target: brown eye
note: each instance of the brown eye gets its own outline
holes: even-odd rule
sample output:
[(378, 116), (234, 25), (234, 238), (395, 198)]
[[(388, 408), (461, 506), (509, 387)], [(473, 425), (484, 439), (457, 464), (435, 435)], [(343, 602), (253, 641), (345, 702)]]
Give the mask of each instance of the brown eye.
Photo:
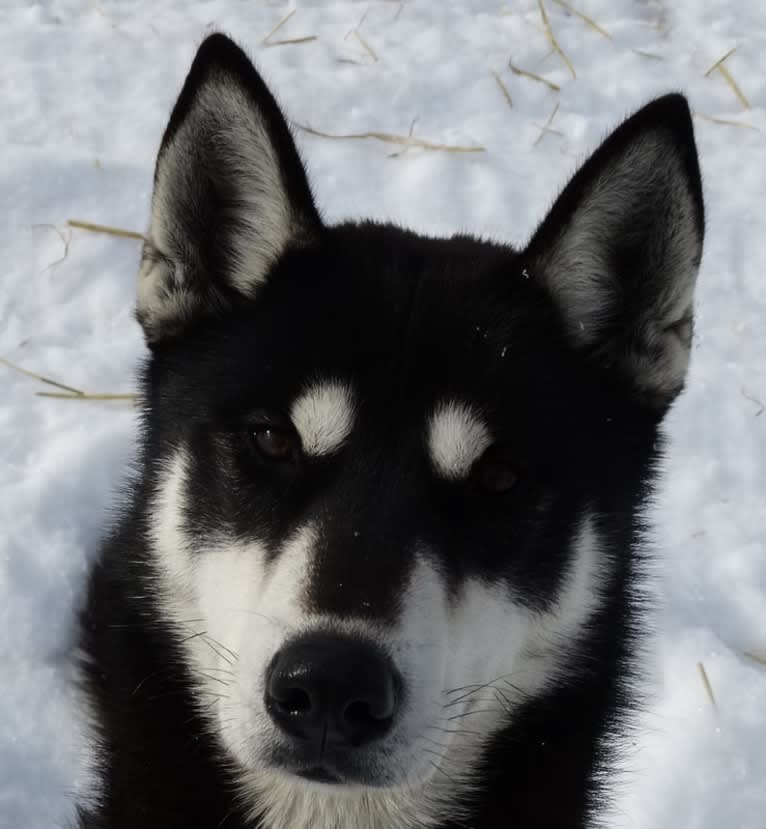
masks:
[(515, 487), (518, 482), (518, 476), (512, 465), (501, 457), (485, 456), (479, 466), (478, 483), (481, 489), (490, 494), (501, 494), (506, 493)]
[(298, 444), (296, 436), (287, 430), (269, 426), (263, 426), (250, 431), (250, 440), (257, 451), (264, 459), (275, 462), (286, 462), (294, 459), (298, 449)]

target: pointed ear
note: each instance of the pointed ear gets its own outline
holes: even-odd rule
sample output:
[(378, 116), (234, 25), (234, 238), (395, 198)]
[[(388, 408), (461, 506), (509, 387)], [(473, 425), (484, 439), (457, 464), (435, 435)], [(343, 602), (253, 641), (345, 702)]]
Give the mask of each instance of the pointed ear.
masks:
[(237, 292), (252, 297), (287, 248), (306, 244), (321, 231), (321, 224), (296, 147), (277, 104), (246, 55), (227, 37), (215, 33), (202, 43), (171, 116), (160, 147), (155, 172), (151, 222), (139, 275), (137, 317), (150, 344), (179, 332), (196, 315), (219, 312)]
[(670, 94), (649, 104), (617, 129), (575, 175), (533, 237), (525, 253), (526, 268), (541, 279), (558, 306), (572, 344), (603, 365), (611, 366), (620, 372), (634, 394), (659, 409), (666, 407), (682, 388), (688, 365), (692, 331), (692, 297), (703, 246), (704, 217), (701, 181), (690, 113), (684, 97)]

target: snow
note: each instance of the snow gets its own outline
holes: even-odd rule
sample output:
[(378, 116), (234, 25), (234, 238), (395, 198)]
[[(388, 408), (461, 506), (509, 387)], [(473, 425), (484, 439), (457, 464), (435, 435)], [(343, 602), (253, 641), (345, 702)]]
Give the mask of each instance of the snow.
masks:
[[(766, 238), (762, 201), (766, 188), (766, 5), (759, 0), (570, 0), (613, 35), (608, 40), (552, 0), (545, 3), (554, 32), (576, 69), (576, 80), (549, 50), (536, 0), (514, 2), (422, 0), (406, 2), (245, 3), (234, 0), (47, 0), (0, 5), (0, 165), (4, 270), (0, 291), (0, 356), (46, 376), (92, 392), (130, 391), (144, 348), (132, 311), (139, 243), (67, 228), (70, 217), (142, 231), (147, 221), (154, 157), (162, 130), (198, 42), (209, 29), (225, 29), (249, 49), (293, 121), (331, 133), (408, 132), (436, 142), (487, 147), (487, 153), (465, 154), (411, 150), (373, 140), (338, 140), (297, 133), (321, 207), (328, 220), (369, 214), (437, 233), (461, 229), (522, 243), (576, 165), (619, 119), (659, 92), (684, 90), (697, 114), (751, 125), (755, 130), (695, 118), (707, 199), (708, 237), (699, 286), (697, 330), (689, 386), (666, 423), (670, 454), (653, 514), (661, 563), (655, 668), (646, 680), (656, 692), (631, 745), (611, 826), (629, 829), (761, 829), (766, 809), (766, 667), (744, 654), (766, 655), (766, 415), (759, 400), (766, 402)], [(85, 576), (131, 453), (136, 421), (130, 404), (60, 400), (34, 396), (47, 387), (2, 365), (0, 418), (0, 827), (65, 826), (82, 767), (68, 656)], [(721, 73), (704, 74), (716, 60), (737, 45), (726, 64), (753, 107), (746, 112)], [(298, 10), (273, 39), (316, 35), (314, 41), (266, 47), (262, 38), (293, 8)], [(509, 71), (508, 60), (561, 86), (560, 93)], [(491, 72), (498, 72), (513, 98), (510, 108)], [(713, 706), (698, 667), (702, 662), (715, 697)], [(558, 102), (551, 133), (539, 133)], [(356, 27), (378, 60), (349, 32)]]

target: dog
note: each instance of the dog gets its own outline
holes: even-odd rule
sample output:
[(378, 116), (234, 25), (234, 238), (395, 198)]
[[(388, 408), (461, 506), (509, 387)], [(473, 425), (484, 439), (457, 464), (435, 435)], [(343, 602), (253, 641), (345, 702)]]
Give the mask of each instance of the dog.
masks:
[(434, 239), (388, 224), (360, 221), (328, 226), (321, 219), (287, 123), (249, 58), (229, 38), (215, 33), (201, 45), (170, 118), (157, 158), (150, 223), (139, 271), (136, 314), (150, 350), (141, 381), (142, 430), (134, 477), (124, 506), (91, 574), (80, 627), (81, 674), (95, 743), (96, 788), (78, 804), (80, 829), (444, 829), (506, 827), (577, 829), (594, 826), (608, 800), (615, 752), (636, 703), (635, 680), (644, 629), (645, 511), (663, 450), (659, 424), (686, 381), (693, 327), (693, 294), (703, 247), (704, 211), (698, 159), (688, 104), (679, 93), (656, 99), (619, 126), (574, 175), (523, 250), (462, 235)]

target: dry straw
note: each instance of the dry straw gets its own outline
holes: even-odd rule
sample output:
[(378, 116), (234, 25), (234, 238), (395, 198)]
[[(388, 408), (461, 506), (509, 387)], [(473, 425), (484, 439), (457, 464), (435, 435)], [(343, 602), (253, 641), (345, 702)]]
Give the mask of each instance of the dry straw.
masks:
[(563, 133), (550, 127), (559, 109), (560, 105), (558, 101), (546, 122), (543, 126), (537, 125), (541, 132), (535, 141), (533, 146), (537, 146), (543, 138), (545, 134), (551, 133), (563, 137)]
[(43, 383), (63, 390), (72, 395), (83, 395), (82, 391), (73, 387), (64, 384), (46, 377), (24, 368), (4, 358), (0, 357), (0, 363), (24, 375), (37, 380)]
[(31, 225), (33, 229), (40, 228), (44, 228), (53, 230), (58, 235), (62, 242), (63, 246), (63, 252), (61, 257), (51, 262), (43, 269), (43, 273), (53, 268), (57, 265), (66, 260), (68, 256), (71, 239), (71, 231), (65, 236), (58, 227), (49, 223)]
[(717, 705), (712, 686), (705, 668), (703, 662), (698, 662), (697, 665), (704, 687), (714, 709), (717, 709)]
[(714, 71), (718, 71), (733, 91), (745, 109), (748, 110), (751, 108), (748, 100), (724, 63), (736, 52), (737, 47), (733, 47), (722, 57), (718, 60), (706, 71), (705, 76), (710, 77)]
[(144, 235), (138, 232), (79, 220), (69, 219), (67, 222), (68, 226), (93, 232), (111, 235), (118, 237), (134, 239), (142, 241), (145, 239)]
[(35, 396), (59, 399), (72, 400), (103, 401), (133, 401), (137, 399), (137, 395), (132, 393), (92, 393), (83, 391), (76, 394), (46, 392), (37, 392)]
[(755, 418), (761, 416), (766, 409), (766, 407), (763, 402), (748, 392), (748, 390), (743, 386), (740, 391), (741, 395), (756, 406), (757, 410), (754, 414)]
[(13, 370), (47, 385), (63, 390), (62, 392), (37, 392), (36, 396), (75, 400), (134, 400), (137, 395), (130, 393), (90, 393), (44, 376), (24, 368), (0, 356), (0, 363)]
[(766, 657), (758, 655), (752, 652), (744, 651), (743, 656), (761, 665), (766, 666)]
[(492, 74), (500, 90), (508, 104), (512, 109), (513, 103), (511, 95), (506, 85), (503, 81), (499, 74), (493, 70)]
[(352, 36), (357, 40), (367, 54), (375, 63), (379, 61), (378, 55), (361, 33), (360, 29), (367, 17), (369, 9), (367, 9), (357, 25), (347, 33), (344, 39), (345, 40)]
[(313, 41), (319, 39), (314, 35), (278, 40), (272, 40), (273, 36), (295, 15), (297, 9), (293, 9), (270, 31), (262, 41), (262, 45), (266, 47), (271, 47), (285, 45), (298, 44)]
[(453, 153), (473, 153), (486, 152), (486, 148), (479, 145), (453, 145), (435, 142), (409, 135), (400, 135), (377, 131), (371, 131), (356, 133), (337, 134), (324, 132), (309, 126), (296, 123), (296, 127), (310, 134), (317, 136), (335, 140), (366, 140), (370, 139), (382, 142), (400, 145), (406, 148), (418, 148), (431, 151), (441, 151)]
[(544, 77), (527, 70), (521, 68), (513, 64), (513, 62), (509, 60), (509, 69), (515, 74), (535, 81), (544, 84), (554, 91), (559, 92), (561, 88), (560, 86)]
[(743, 129), (747, 129), (755, 131), (760, 131), (759, 128), (754, 125), (748, 123), (727, 119), (707, 115), (695, 110), (694, 115), (704, 120), (720, 125), (737, 127)]
[(577, 76), (573, 64), (558, 42), (552, 28), (542, 0), (538, 0), (538, 4), (540, 11), (546, 35), (547, 36), (554, 51), (558, 53), (570, 72), (574, 80)]
[(358, 41), (367, 53), (373, 60), (373, 62), (378, 62), (379, 58), (377, 54), (367, 41), (362, 35), (360, 31), (356, 27), (350, 34), (354, 36)]

